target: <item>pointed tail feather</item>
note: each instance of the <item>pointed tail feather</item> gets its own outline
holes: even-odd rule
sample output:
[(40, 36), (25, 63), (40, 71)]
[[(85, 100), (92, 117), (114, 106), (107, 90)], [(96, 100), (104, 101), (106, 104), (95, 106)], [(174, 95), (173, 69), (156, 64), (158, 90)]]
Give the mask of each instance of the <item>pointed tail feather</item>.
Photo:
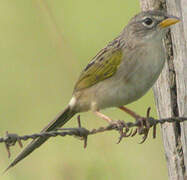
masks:
[[(57, 117), (46, 126), (41, 132), (48, 132), (56, 129), (62, 126), (75, 115), (75, 112), (70, 109), (70, 107), (67, 107), (64, 111), (60, 113)], [(14, 160), (7, 168), (4, 172), (5, 172), (9, 169), (14, 166), (20, 161), (26, 157), (31, 153), (37, 148), (41, 146), (48, 138), (46, 137), (40, 137), (34, 140), (19, 154), (18, 155)]]

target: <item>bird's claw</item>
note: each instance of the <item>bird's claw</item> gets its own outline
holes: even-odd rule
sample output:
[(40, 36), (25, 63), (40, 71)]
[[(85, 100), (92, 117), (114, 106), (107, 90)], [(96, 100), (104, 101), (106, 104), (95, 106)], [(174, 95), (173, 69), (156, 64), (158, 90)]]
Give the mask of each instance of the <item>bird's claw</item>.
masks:
[(129, 131), (129, 129), (124, 121), (119, 120), (117, 121), (112, 121), (111, 125), (113, 125), (117, 127), (115, 128), (119, 131), (120, 135), (119, 139), (117, 143), (118, 145), (120, 143), (123, 138), (128, 137), (132, 135), (132, 130)]
[(140, 143), (140, 144), (144, 143), (148, 136), (149, 131), (151, 126), (150, 125), (149, 121), (148, 120), (150, 117), (150, 112), (151, 108), (150, 107), (147, 109), (147, 113), (146, 117), (140, 117), (142, 116), (137, 117), (136, 122), (137, 120), (138, 126), (138, 127), (132, 135), (133, 136), (137, 133), (140, 135), (144, 135), (141, 142)]

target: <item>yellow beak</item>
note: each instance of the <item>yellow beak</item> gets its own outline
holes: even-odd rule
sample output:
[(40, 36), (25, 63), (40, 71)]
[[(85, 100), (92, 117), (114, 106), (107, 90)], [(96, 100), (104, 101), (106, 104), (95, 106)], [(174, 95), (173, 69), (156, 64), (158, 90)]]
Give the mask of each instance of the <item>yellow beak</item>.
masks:
[(179, 18), (175, 17), (170, 17), (164, 20), (160, 23), (159, 24), (160, 27), (163, 28), (173, 25), (179, 22), (181, 20)]

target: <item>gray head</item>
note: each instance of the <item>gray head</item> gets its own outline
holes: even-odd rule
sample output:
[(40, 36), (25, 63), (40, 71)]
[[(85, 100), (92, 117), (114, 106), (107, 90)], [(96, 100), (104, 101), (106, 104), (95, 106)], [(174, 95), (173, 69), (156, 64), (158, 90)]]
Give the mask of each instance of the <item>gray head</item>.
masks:
[(151, 40), (151, 38), (155, 38), (153, 39), (160, 38), (164, 37), (169, 27), (170, 26), (180, 21), (178, 17), (173, 16), (169, 15), (162, 11), (146, 11), (138, 14), (130, 20), (130, 21), (124, 30), (124, 33), (131, 37), (131, 38), (136, 37), (137, 40)]

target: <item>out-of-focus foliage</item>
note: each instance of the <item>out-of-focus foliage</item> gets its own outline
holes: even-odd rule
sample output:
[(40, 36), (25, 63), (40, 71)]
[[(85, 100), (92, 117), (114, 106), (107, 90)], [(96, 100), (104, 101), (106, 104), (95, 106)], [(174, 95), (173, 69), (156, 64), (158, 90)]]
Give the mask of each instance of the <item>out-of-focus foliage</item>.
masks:
[[(73, 87), (76, 80), (82, 69), (95, 54), (111, 40), (117, 36), (133, 15), (140, 11), (138, 0), (117, 0), (113, 1), (109, 0), (99, 0), (94, 1), (88, 0), (18, 0), (14, 1), (10, 0), (0, 0), (0, 87), (1, 91), (0, 96), (0, 136), (2, 136), (6, 130), (17, 133), (21, 135), (39, 132), (57, 113), (63, 109), (70, 99)], [(116, 179), (143, 180), (165, 180), (167, 177), (167, 172), (163, 149), (159, 132), (156, 140), (148, 139), (145, 144), (141, 145), (137, 143), (141, 137), (124, 139), (119, 145), (116, 144), (118, 135), (115, 131), (89, 137), (88, 145), (88, 149), (83, 149), (83, 143), (70, 137), (64, 138), (56, 138), (52, 139), (1, 178), (5, 180), (31, 180), (35, 179), (56, 180), (112, 180)], [(152, 115), (156, 116), (152, 92), (150, 92), (140, 100), (128, 106), (140, 114), (144, 115), (147, 107), (152, 106)], [(83, 125), (89, 128), (98, 127), (106, 124), (97, 118), (90, 112), (81, 115)], [(114, 119), (132, 120), (127, 115), (115, 108), (102, 111)], [(9, 162), (3, 143), (0, 146), (0, 170), (5, 169)], [(21, 150), (17, 147), (12, 148), (12, 155), (11, 160)], [(77, 126), (75, 118), (65, 126), (70, 127)]]

